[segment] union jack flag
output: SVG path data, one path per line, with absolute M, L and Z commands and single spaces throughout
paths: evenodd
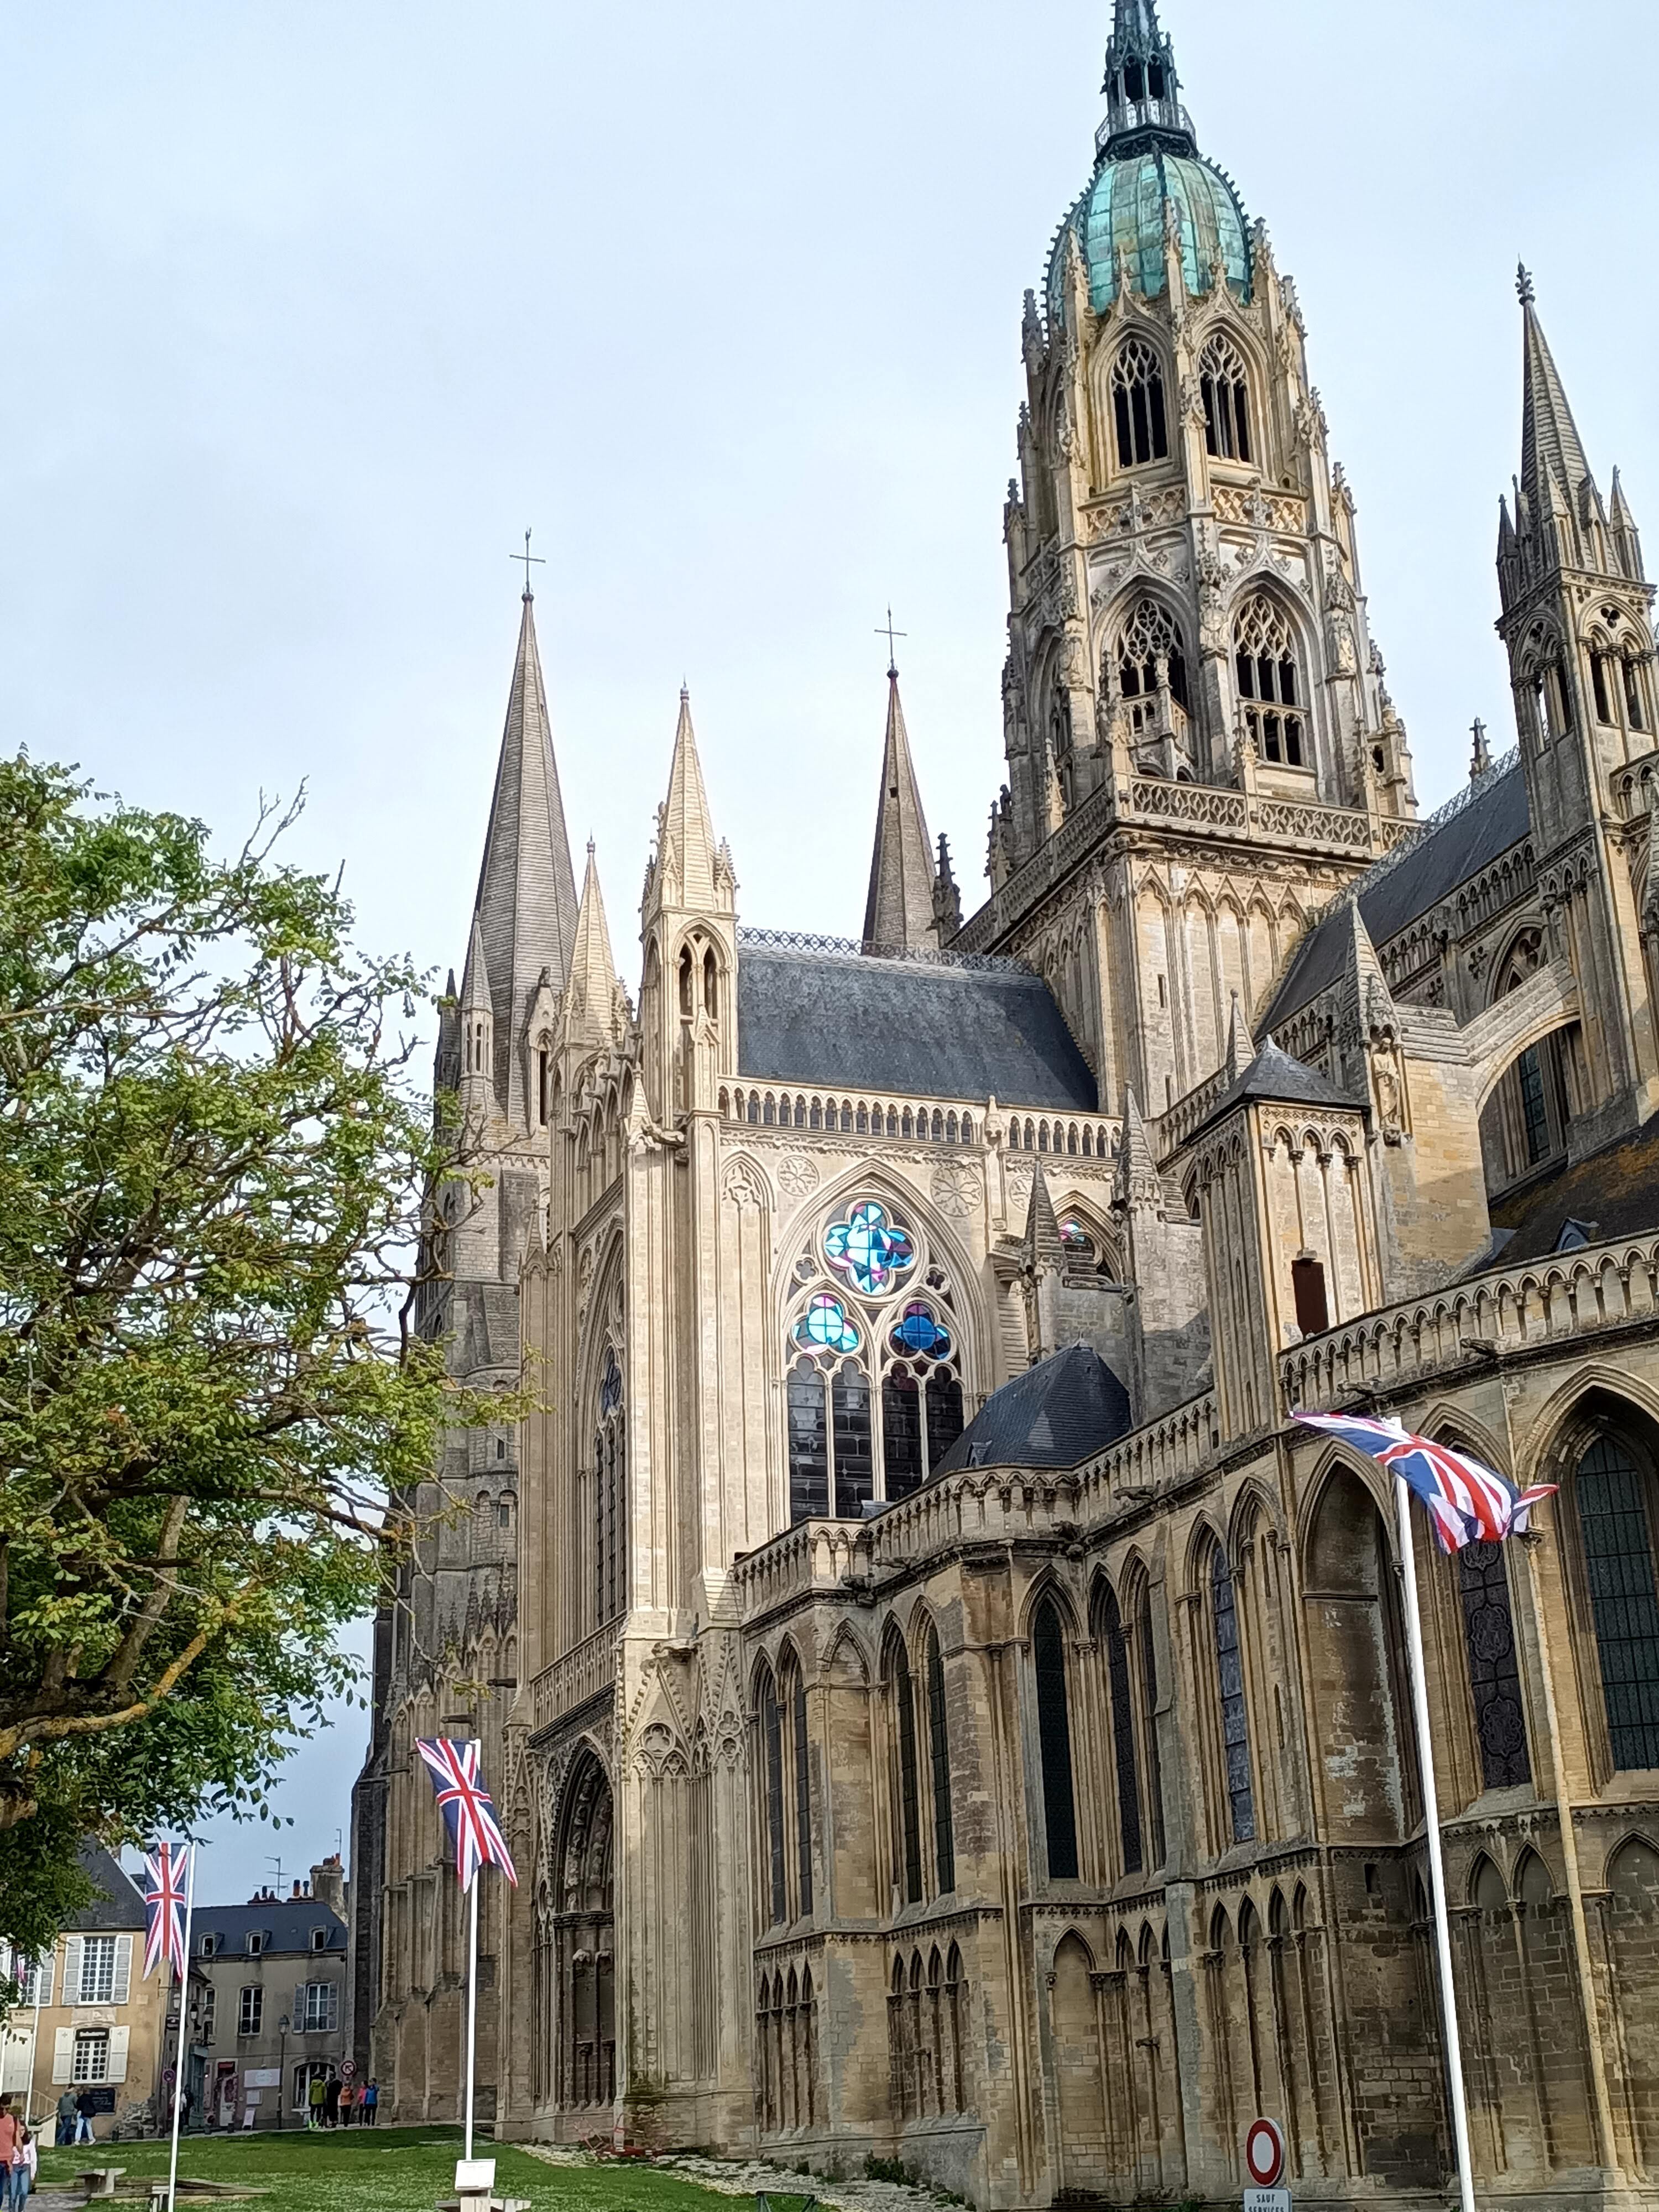
M 185 1917 L 186 1907 L 186 1885 L 191 1845 L 161 1842 L 144 1858 L 149 1878 L 146 1891 L 147 1923 L 144 1975 L 147 1979 L 164 1957 L 172 1966 L 176 1978 L 182 1982 L 186 1972 Z
M 1532 1507 L 1555 1492 L 1557 1485 L 1535 1486 L 1522 1491 L 1507 1478 L 1468 1454 L 1406 1431 L 1397 1419 L 1384 1419 L 1352 1413 L 1297 1413 L 1296 1420 L 1337 1437 L 1398 1476 L 1425 1507 L 1442 1552 L 1453 1553 L 1474 1541 L 1500 1541 L 1527 1528 Z
M 482 1864 L 498 1865 L 514 1887 L 517 1886 L 516 1872 L 490 1796 L 481 1782 L 480 1747 L 476 1741 L 416 1740 L 416 1747 L 431 1776 L 439 1807 L 455 1850 L 458 1881 L 465 1890 Z

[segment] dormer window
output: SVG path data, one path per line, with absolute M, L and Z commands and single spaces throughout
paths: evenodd
M 205 1935 L 200 1940 L 199 1950 L 202 1956 L 211 1957 L 215 1950 L 215 1938 L 210 1935 Z
M 1112 369 L 1111 384 L 1119 466 L 1127 469 L 1168 458 L 1168 441 L 1164 380 L 1158 356 L 1149 343 L 1133 337 L 1121 348 Z
M 246 1938 L 246 1948 L 248 1955 L 254 1956 L 259 1955 L 264 1948 L 262 1934 L 256 1932 L 250 1932 Z
M 326 1950 L 328 1943 L 328 1933 L 325 1928 L 313 1928 L 310 1932 L 310 1946 L 312 1950 L 319 1952 Z

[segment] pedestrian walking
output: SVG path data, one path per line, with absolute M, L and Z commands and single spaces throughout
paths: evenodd
M 33 2130 L 19 2124 L 11 2154 L 6 2201 L 9 2212 L 23 2212 L 38 2173 L 38 2151 Z
M 307 2128 L 313 2130 L 321 2130 L 325 2088 L 325 2077 L 319 2072 L 312 2076 L 307 2091 Z
M 341 2086 L 339 2076 L 331 2069 L 326 2079 L 325 2094 L 325 2119 L 326 2126 L 331 2129 L 337 2128 Z
M 372 2126 L 376 2124 L 378 2104 L 378 2085 L 376 2081 L 371 2077 L 363 2092 L 364 2124 Z
M 56 2141 L 58 2147 L 68 2147 L 72 2143 L 76 2121 L 76 2097 L 73 2088 L 65 2088 L 57 2103 L 56 2111 L 57 2124 Z
M 76 2145 L 93 2142 L 94 2139 L 92 2125 L 93 2118 L 97 2109 L 96 2101 L 90 2089 L 85 2087 L 77 2098 L 76 2106 L 77 2119 L 74 2142 Z
M 11 2111 L 11 2093 L 0 2094 L 0 2179 L 3 2179 L 9 2191 L 11 2159 L 21 2125 L 18 2117 Z

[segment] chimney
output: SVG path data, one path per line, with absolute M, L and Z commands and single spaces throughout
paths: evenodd
M 339 1854 L 335 1852 L 311 1869 L 311 1893 L 343 1920 L 346 1916 L 345 1887 L 343 1866 Z

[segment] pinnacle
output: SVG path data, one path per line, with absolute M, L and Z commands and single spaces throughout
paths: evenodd
M 883 775 L 863 933 L 866 953 L 885 948 L 931 949 L 934 945 L 934 860 L 904 722 L 896 667 L 890 667 L 888 709 L 884 748 Z
M 611 1041 L 617 986 L 592 841 L 588 841 L 587 862 L 579 908 L 569 976 L 564 999 L 562 1025 L 566 1037 L 574 1041 L 599 1043 Z
M 1041 1159 L 1037 1162 L 1034 1172 L 1025 1236 L 1025 1261 L 1030 1267 L 1061 1267 L 1064 1262 L 1064 1246 Z
M 683 683 L 667 796 L 659 817 L 660 857 L 665 862 L 672 850 L 678 884 L 677 903 L 690 908 L 709 909 L 720 904 L 716 882 L 716 849 L 690 711 L 689 689 Z

